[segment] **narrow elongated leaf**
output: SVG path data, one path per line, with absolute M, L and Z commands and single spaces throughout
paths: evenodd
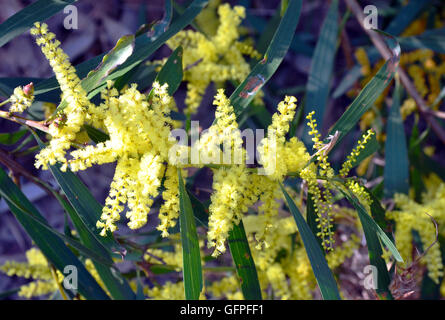
M 359 79 L 362 76 L 361 67 L 360 65 L 356 65 L 349 70 L 348 70 L 332 94 L 332 97 L 335 99 L 341 96 L 349 90 Z
M 60 238 L 43 226 L 48 224 L 44 218 L 14 183 L 9 178 L 4 171 L 0 167 L 0 190 L 12 212 L 42 252 L 55 267 L 63 273 L 64 269 L 67 265 L 72 265 L 77 268 L 78 276 L 78 290 L 86 299 L 109 299 L 109 298 L 77 258 L 63 242 Z M 40 220 L 40 224 L 35 222 Z M 33 214 L 30 217 L 29 213 Z
M 132 55 L 127 60 L 124 64 L 99 83 L 102 83 L 109 79 L 116 79 L 131 70 L 154 53 L 157 49 L 169 39 L 189 24 L 199 13 L 206 4 L 207 4 L 208 0 L 194 0 L 179 18 L 171 24 L 171 26 L 154 41 L 136 41 L 136 45 Z M 82 85 L 86 91 L 90 92 L 93 88 L 89 86 L 86 86 Z
M 272 76 L 278 68 L 287 52 L 292 40 L 300 15 L 302 0 L 290 0 L 285 13 L 263 59 L 256 65 L 247 77 L 236 89 L 231 96 L 230 99 L 236 114 L 239 119 L 257 93 Z M 239 121 L 240 125 L 243 121 Z
M 261 300 L 262 298 L 261 290 L 255 265 L 250 249 L 242 221 L 238 225 L 234 225 L 233 229 L 229 233 L 228 242 L 230 250 L 241 286 L 241 289 L 245 300 Z
M 206 4 L 207 4 L 208 0 L 194 0 L 179 18 L 170 25 L 170 27 L 155 40 L 153 41 L 144 34 L 138 35 L 135 40 L 135 46 L 132 55 L 128 58 L 124 64 L 119 67 L 110 74 L 94 86 L 98 87 L 108 80 L 112 80 L 117 79 L 133 69 L 149 57 L 163 44 L 169 39 L 192 22 Z M 87 76 L 88 72 L 98 66 L 105 54 L 101 54 L 91 59 L 76 66 L 76 72 L 80 78 Z M 35 95 L 47 94 L 52 91 L 59 90 L 59 86 L 55 77 L 52 77 L 38 84 L 36 87 Z M 93 91 L 95 88 L 88 83 L 85 85 L 85 78 L 82 82 L 82 87 L 88 92 Z M 96 90 L 93 95 L 89 95 L 90 98 L 101 92 Z
M 324 300 L 340 300 L 341 298 L 338 289 L 337 284 L 324 256 L 320 246 L 310 228 L 306 222 L 292 199 L 280 183 L 281 189 L 286 199 L 289 208 L 295 220 L 302 239 L 318 285 Z
M 198 236 L 197 234 L 194 216 L 190 199 L 185 189 L 180 169 L 178 169 L 179 188 L 180 208 L 180 227 L 183 255 L 183 276 L 185 292 L 185 298 L 188 300 L 198 300 L 203 286 L 202 269 Z
M 60 170 L 57 166 L 50 166 L 50 170 L 67 197 L 70 203 L 76 211 L 82 221 L 85 225 L 95 237 L 101 243 L 111 252 L 123 252 L 123 249 L 112 236 L 109 232 L 105 237 L 100 236 L 100 231 L 96 226 L 97 221 L 100 219 L 102 211 L 102 207 L 93 196 L 88 189 L 79 178 L 70 171 L 62 172 Z M 37 135 L 34 135 L 41 148 L 44 147 L 42 142 Z
M 392 299 L 392 297 L 389 287 L 391 280 L 385 261 L 382 257 L 383 252 L 379 238 L 384 242 L 387 247 L 393 254 L 397 261 L 403 261 L 400 255 L 392 242 L 368 214 L 365 209 L 356 197 L 349 192 L 344 191 L 341 187 L 339 189 L 356 209 L 363 228 L 367 243 L 369 259 L 371 265 L 377 268 L 377 287 L 376 289 L 377 293 L 388 299 Z
M 8 145 L 12 145 L 19 141 L 26 133 L 28 131 L 25 129 L 23 129 L 18 131 L 9 133 L 0 133 L 0 144 Z
M 111 250 L 116 250 L 119 246 L 109 233 L 106 238 L 99 235 L 99 229 L 91 224 L 99 219 L 101 212 L 101 207 L 80 180 L 70 171 L 63 172 L 59 169 L 60 165 L 56 165 L 50 166 L 50 170 L 69 200 L 71 205 L 62 198 L 58 197 L 59 201 L 69 215 L 76 229 L 83 244 L 94 252 L 112 262 Z M 102 264 L 95 260 L 92 261 L 103 282 L 114 299 L 135 299 L 135 295 L 128 283 L 117 270 L 107 265 Z M 37 135 L 34 136 L 42 149 L 44 145 Z
M 317 237 L 317 233 L 319 232 L 318 225 L 317 220 L 316 222 L 317 216 L 315 205 L 311 194 L 308 193 L 307 197 L 306 208 L 306 219 L 307 223 L 315 237 L 320 246 L 321 250 L 322 248 L 322 239 L 319 237 Z M 322 251 L 324 255 L 324 251 L 322 250 Z
M 128 35 L 120 38 L 117 42 L 115 46 L 107 54 L 103 56 L 102 60 L 98 66 L 93 70 L 90 71 L 85 79 L 81 81 L 82 86 L 87 92 L 97 87 L 99 83 L 103 83 L 103 80 L 114 70 L 119 66 L 125 62 L 132 53 L 134 49 L 135 44 L 135 40 L 134 35 Z M 57 108 L 55 112 L 58 112 L 64 109 L 67 105 L 67 101 L 63 100 Z M 102 90 L 95 90 L 94 95 L 100 92 Z M 90 92 L 89 98 L 92 97 Z
M 404 31 L 418 16 L 427 6 L 431 4 L 432 0 L 410 0 L 407 5 L 402 7 L 398 12 L 397 15 L 391 22 L 385 30 L 388 34 L 398 35 Z
M 370 239 L 374 234 L 377 235 L 386 247 L 392 254 L 397 261 L 402 262 L 404 261 L 394 244 L 389 238 L 386 234 L 372 218 L 367 212 L 366 210 L 357 198 L 348 191 L 347 193 L 343 188 L 337 186 L 338 189 L 348 200 L 356 209 L 360 219 L 363 227 L 366 227 L 369 232 Z
M 384 187 L 385 197 L 391 197 L 396 193 L 403 193 L 407 194 L 409 190 L 409 166 L 407 145 L 403 121 L 400 112 L 400 101 L 401 89 L 398 81 L 393 94 L 393 100 L 387 123 L 387 137 L 385 147 Z
M 342 115 L 330 131 L 329 134 L 333 135 L 336 131 L 340 132 L 337 144 L 337 146 L 340 142 L 352 128 L 353 129 L 363 114 L 370 109 L 377 98 L 390 82 L 393 77 L 393 71 L 394 65 L 390 62 L 387 61 L 384 65 L 362 90 L 345 112 Z
M 376 74 L 359 93 L 352 103 L 342 115 L 329 132 L 329 135 L 333 135 L 339 130 L 339 134 L 336 145 L 339 145 L 341 141 L 352 128 L 353 129 L 363 114 L 370 109 L 377 98 L 390 83 L 393 78 L 399 62 L 400 56 L 400 46 L 393 36 L 379 30 L 374 30 L 377 32 L 385 36 L 386 36 L 387 43 L 392 52 L 392 57 L 386 61 Z
M 135 44 L 135 39 L 134 35 L 128 35 L 120 38 L 117 42 L 115 46 L 102 58 L 102 61 L 97 68 L 89 72 L 86 79 L 83 80 L 82 85 L 87 88 L 93 88 L 101 81 L 107 76 L 115 69 L 119 66 L 124 63 L 133 52 Z
M 108 291 L 114 299 L 127 300 L 134 300 L 136 297 L 126 279 L 122 276 L 118 270 L 102 264 L 92 259 L 92 261 L 97 271 Z M 100 243 L 83 222 L 74 208 L 61 197 L 59 200 L 70 217 L 77 231 L 82 242 L 85 246 L 98 254 L 111 260 L 111 255 L 104 246 Z M 52 170 L 60 170 L 55 166 L 53 166 Z
M 58 12 L 68 5 L 76 1 L 77 0 L 39 0 L 26 7 L 9 18 L 0 25 L 0 47 L 1 47 L 12 39 L 31 28 L 36 21 L 44 21 Z
M 85 124 L 84 127 L 89 137 L 93 142 L 97 144 L 97 143 L 104 142 L 110 139 L 109 135 L 87 124 Z
M 183 77 L 182 60 L 183 49 L 180 45 L 179 47 L 175 49 L 158 74 L 156 79 L 161 85 L 167 82 L 168 86 L 168 93 L 171 97 L 175 93 L 179 86 L 181 82 Z
M 153 41 L 157 39 L 160 35 L 166 31 L 170 24 L 172 19 L 173 13 L 173 9 L 172 0 L 165 0 L 165 8 L 164 15 L 163 19 L 157 22 L 153 25 L 152 30 L 149 34 L 150 37 Z
M 306 116 L 310 111 L 315 111 L 314 117 L 321 128 L 322 127 L 324 115 L 330 88 L 330 82 L 332 75 L 334 60 L 337 48 L 338 24 L 338 1 L 334 0 L 331 4 L 328 12 L 321 29 L 312 59 L 306 88 L 305 107 L 305 112 Z M 303 137 L 304 142 L 308 145 L 314 144 L 308 134 L 309 130 L 306 125 Z
M 417 36 L 405 37 L 397 38 L 403 50 L 424 49 L 429 49 L 439 53 L 445 54 L 445 28 L 439 28 L 437 29 L 428 30 L 421 34 Z

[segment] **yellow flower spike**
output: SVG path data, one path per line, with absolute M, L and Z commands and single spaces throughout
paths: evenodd
M 36 37 L 36 41 L 50 64 L 60 85 L 62 93 L 62 98 L 67 101 L 67 106 L 57 119 L 53 121 L 49 128 L 49 132 L 52 137 L 50 144 L 37 155 L 35 164 L 37 168 L 42 167 L 47 170 L 48 164 L 53 165 L 58 161 L 63 164 L 62 169 L 67 169 L 65 156 L 66 152 L 70 147 L 85 120 L 87 109 L 94 107 L 88 99 L 86 93 L 83 89 L 73 67 L 70 63 L 68 57 L 59 46 L 60 42 L 55 39 L 55 35 L 48 31 L 47 24 L 41 24 L 37 22 L 31 30 L 31 34 Z
M 251 70 L 249 63 L 245 60 L 244 56 L 248 56 L 256 58 L 260 57 L 259 53 L 255 51 L 253 47 L 244 40 L 240 41 L 239 25 L 245 16 L 245 10 L 243 6 L 236 6 L 231 8 L 229 4 L 223 4 L 218 7 L 218 26 L 216 30 L 210 30 L 205 35 L 199 32 L 195 32 L 190 30 L 183 30 L 167 41 L 167 45 L 173 50 L 181 44 L 184 49 L 183 57 L 184 73 L 183 78 L 187 85 L 186 106 L 185 113 L 189 115 L 196 113 L 206 89 L 211 83 L 221 84 L 229 80 L 241 82 L 247 77 Z M 207 25 L 203 28 L 207 31 Z M 211 22 L 209 28 L 212 29 Z M 209 12 L 212 10 L 208 8 Z
M 179 197 L 178 180 L 177 167 L 169 165 L 165 173 L 166 179 L 164 183 L 165 190 L 162 195 L 164 202 L 159 211 L 159 216 L 160 222 L 157 228 L 158 230 L 162 231 L 162 237 L 167 237 L 169 234 L 167 229 L 172 228 L 176 225 L 176 221 L 179 216 Z M 182 169 L 182 176 L 186 178 L 186 171 Z
M 357 145 L 347 157 L 347 159 L 343 164 L 339 174 L 343 178 L 347 176 L 357 158 L 360 154 L 360 153 L 365 147 L 368 142 L 371 138 L 372 135 L 374 135 L 374 131 L 371 129 L 369 129 L 366 134 L 364 134 L 361 140 L 359 140 Z
M 313 148 L 318 151 L 311 157 L 316 157 L 316 162 L 311 164 L 303 169 L 300 173 L 301 178 L 307 182 L 308 187 L 308 191 L 311 195 L 315 205 L 315 210 L 317 215 L 317 219 L 319 232 L 317 236 L 321 237 L 323 249 L 329 250 L 333 250 L 334 241 L 332 227 L 332 213 L 333 197 L 330 189 L 332 189 L 331 183 L 327 180 L 323 182 L 323 188 L 320 188 L 317 176 L 318 174 L 323 177 L 330 178 L 334 177 L 334 171 L 329 164 L 327 153 L 331 147 L 331 143 L 335 143 L 335 136 L 332 136 L 329 144 L 325 145 L 321 139 L 321 135 L 317 129 L 317 124 L 315 119 L 313 119 L 314 111 L 312 111 L 305 117 L 309 120 L 307 124 L 310 129 L 309 135 L 313 136 L 312 140 L 314 143 Z
M 291 122 L 295 114 L 296 104 L 297 99 L 292 96 L 286 96 L 284 100 L 279 103 L 278 108 L 278 112 L 273 115 L 272 119 L 272 123 L 267 130 L 267 136 L 260 143 L 258 147 L 258 152 L 260 156 L 260 162 L 263 166 L 265 175 L 269 178 L 276 181 L 281 181 L 286 174 L 297 169 L 298 172 L 307 162 L 309 157 L 303 144 L 295 138 L 286 143 L 286 135 L 289 130 Z

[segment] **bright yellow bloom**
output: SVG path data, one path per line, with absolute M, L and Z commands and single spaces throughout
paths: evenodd
M 257 58 L 260 56 L 249 43 L 238 41 L 239 35 L 238 29 L 242 20 L 245 16 L 245 9 L 241 6 L 236 6 L 231 8 L 229 4 L 223 4 L 218 7 L 219 23 L 218 27 L 214 32 L 211 25 L 207 35 L 189 30 L 181 31 L 169 40 L 168 39 L 167 44 L 170 48 L 174 49 L 180 45 L 184 48 L 183 60 L 184 72 L 183 80 L 187 82 L 186 110 L 185 114 L 194 114 L 198 108 L 201 102 L 203 94 L 210 83 L 222 84 L 228 80 L 232 80 L 242 82 L 250 72 L 250 67 L 242 55 L 247 55 Z
M 365 147 L 367 143 L 371 138 L 371 137 L 374 133 L 372 129 L 369 129 L 365 135 L 363 135 L 362 139 L 358 141 L 358 143 L 356 147 L 352 150 L 351 154 L 347 156 L 347 160 L 343 163 L 342 167 L 339 173 L 341 177 L 346 177 L 351 169 L 353 165 L 360 153 Z
M 430 216 L 439 224 L 439 232 L 443 235 L 443 228 L 441 227 L 445 221 L 445 185 L 442 181 L 436 182 L 436 179 L 430 179 L 426 181 L 427 192 L 422 195 L 422 204 L 418 203 L 404 195 L 396 194 L 395 198 L 396 206 L 400 209 L 396 211 L 388 212 L 388 216 L 396 221 L 396 228 L 395 239 L 397 247 L 407 265 L 408 265 L 417 257 L 413 256 L 413 230 L 417 231 L 420 236 L 424 250 L 430 246 L 435 240 L 435 226 Z M 428 274 L 431 279 L 437 283 L 440 277 L 443 276 L 443 266 L 441 258 L 441 252 L 438 242 L 429 249 L 429 250 L 420 262 L 425 262 L 428 270 Z
M 10 99 L 11 107 L 10 105 L 9 111 L 15 113 L 19 113 L 23 112 L 32 105 L 32 104 L 34 100 L 34 90 L 33 83 L 31 83 L 23 87 L 19 87 L 21 86 L 15 88 L 13 94 L 9 99 Z

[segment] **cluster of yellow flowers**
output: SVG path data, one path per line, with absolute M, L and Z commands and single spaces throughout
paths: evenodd
M 21 286 L 18 295 L 25 298 L 30 298 L 32 297 L 46 295 L 54 292 L 58 289 L 58 285 L 45 257 L 37 248 L 32 248 L 26 252 L 27 262 L 23 262 L 9 261 L 0 267 L 0 270 L 10 276 L 16 276 L 34 280 L 29 283 Z M 63 279 L 63 277 L 59 271 L 56 277 L 60 283 Z
M 444 236 L 445 232 L 444 226 L 445 220 L 445 183 L 436 176 L 432 174 L 425 182 L 427 190 L 422 196 L 422 203 L 418 203 L 406 195 L 400 194 L 395 194 L 395 202 L 398 209 L 387 213 L 387 216 L 396 222 L 395 240 L 399 251 L 404 259 L 406 266 L 413 262 L 416 256 L 413 257 L 413 230 L 417 231 L 421 239 L 423 249 L 425 250 L 436 241 L 436 236 L 435 225 L 431 217 L 436 221 L 439 227 L 439 233 Z M 431 279 L 437 283 L 444 273 L 440 247 L 439 243 L 435 243 L 428 251 L 421 261 L 425 261 L 428 270 L 428 274 Z
M 165 233 L 167 228 L 172 226 L 173 217 L 177 217 L 179 209 L 177 174 L 177 170 L 173 163 L 168 163 L 168 152 L 175 142 L 170 139 L 170 128 L 174 122 L 169 116 L 173 102 L 167 91 L 167 85 L 160 86 L 157 82 L 153 83 L 152 95 L 141 94 L 134 84 L 118 93 L 110 80 L 102 93 L 103 101 L 98 107 L 89 101 L 71 64 L 52 33 L 48 32 L 47 25 L 38 23 L 30 32 L 37 37 L 37 41 L 52 67 L 62 90 L 62 98 L 67 101 L 68 105 L 49 126 L 49 132 L 52 138 L 48 146 L 37 155 L 36 167 L 47 169 L 48 165 L 54 165 L 57 161 L 62 163 L 62 170 L 69 168 L 73 171 L 83 170 L 95 164 L 117 162 L 116 169 L 109 196 L 106 201 L 101 219 L 96 225 L 103 230 L 101 234 L 105 235 L 107 231 L 116 231 L 115 222 L 119 220 L 126 203 L 128 208 L 129 227 L 134 229 L 142 227 L 147 221 L 147 216 L 154 199 L 158 194 L 161 181 L 165 175 L 166 180 L 163 195 L 165 201 L 160 211 L 161 223 L 159 227 Z M 71 158 L 67 159 L 66 154 L 85 122 L 104 129 L 111 138 L 104 142 L 83 147 L 70 153 Z
M 103 235 L 115 231 L 122 211 L 127 207 L 128 226 L 133 230 L 144 226 L 154 201 L 160 194 L 161 184 L 165 188 L 161 194 L 163 202 L 159 210 L 159 229 L 164 237 L 169 236 L 169 229 L 175 226 L 179 213 L 178 169 L 184 178 L 187 174 L 185 168 L 189 166 L 170 154 L 178 145 L 170 133 L 176 125 L 169 115 L 176 105 L 167 92 L 167 86 L 154 82 L 150 94 L 143 94 L 133 83 L 118 92 L 110 80 L 101 93 L 102 101 L 98 106 L 89 101 L 74 68 L 45 24 L 37 23 L 31 31 L 51 65 L 62 90 L 62 97 L 67 103 L 67 107 L 58 113 L 56 119 L 49 125 L 50 144 L 36 156 L 36 167 L 46 168 L 60 161 L 62 170 L 70 169 L 74 171 L 84 170 L 94 165 L 117 162 L 115 172 L 100 220 L 97 225 Z M 251 243 L 256 242 L 254 253 L 258 260 L 261 283 L 270 283 L 277 296 L 284 298 L 309 297 L 309 287 L 301 284 L 311 273 L 303 245 L 291 250 L 290 235 L 296 233 L 295 222 L 277 217 L 282 199 L 280 185 L 288 175 L 300 176 L 305 182 L 316 206 L 321 239 L 326 250 L 333 250 L 334 244 L 332 225 L 334 211 L 332 178 L 336 175 L 326 157 L 336 140 L 334 135 L 328 143 L 323 142 L 312 113 L 308 117 L 316 153 L 311 157 L 303 143 L 295 137 L 286 138 L 296 111 L 296 98 L 288 96 L 280 103 L 264 138 L 259 142 L 258 149 L 260 168 L 253 169 L 246 166 L 247 154 L 233 108 L 223 89 L 219 89 L 214 100 L 216 107 L 214 123 L 200 139 L 196 147 L 201 158 L 196 167 L 202 167 L 211 158 L 219 165 L 213 166 L 213 190 L 209 212 L 207 246 L 212 249 L 215 257 L 226 251 L 225 243 L 234 224 L 238 224 L 250 207 L 260 202 L 256 219 L 248 217 L 249 235 Z M 237 29 L 244 15 L 244 8 L 221 5 L 218 9 L 220 24 L 215 34 L 209 38 L 191 31 L 182 31 L 168 43 L 172 46 L 184 44 L 185 79 L 188 83 L 188 110 L 191 114 L 199 102 L 191 93 L 198 92 L 212 81 L 243 80 L 250 70 L 242 55 L 247 53 L 254 55 L 254 51 L 237 40 L 239 36 Z M 93 145 L 82 145 L 67 154 L 85 124 L 104 130 L 109 136 L 109 140 Z M 344 163 L 340 173 L 340 178 L 346 178 L 355 160 L 374 132 L 368 131 Z M 369 206 L 370 198 L 358 182 L 350 180 L 347 187 Z M 180 269 L 177 258 L 157 252 L 147 252 L 146 260 L 156 255 Z M 275 261 L 281 249 L 291 252 L 283 262 Z M 178 291 L 178 284 L 169 284 L 166 289 L 170 295 Z M 154 288 L 150 295 L 163 297 L 164 291 Z M 228 286 L 233 285 L 233 280 L 224 280 L 221 285 Z M 344 254 L 340 246 L 331 256 Z M 296 258 L 301 264 L 297 273 L 294 267 Z M 195 150 L 184 146 L 187 156 Z M 346 245 L 344 249 L 350 254 L 352 249 Z M 240 295 L 237 290 L 231 290 L 234 296 Z M 211 290 L 218 291 L 217 284 Z M 293 285 L 286 286 L 288 279 Z
M 276 227 L 273 232 L 268 233 L 267 238 L 269 245 L 268 251 L 256 247 L 255 233 L 262 232 L 265 222 L 266 216 L 247 215 L 243 219 L 244 224 L 256 266 L 262 292 L 263 298 L 286 299 L 312 299 L 316 290 L 316 280 L 312 270 L 304 247 L 301 239 L 297 234 L 297 227 L 292 216 L 276 216 L 272 218 L 272 222 Z M 240 282 L 234 271 L 227 271 L 219 278 L 213 272 L 209 271 L 212 275 L 203 290 L 200 299 L 204 299 L 208 296 L 212 298 L 243 299 L 243 295 L 240 289 Z M 182 271 L 182 251 L 180 243 L 174 245 L 174 251 L 167 251 L 160 249 L 149 249 L 145 257 L 147 262 L 159 265 L 165 264 L 174 267 L 177 272 Z M 360 236 L 353 233 L 341 245 L 337 246 L 335 251 L 327 253 L 326 258 L 330 268 L 335 269 L 345 262 L 360 245 Z M 174 282 L 167 281 L 164 285 L 151 288 L 145 288 L 144 291 L 149 298 L 156 299 L 184 299 L 184 285 L 182 281 Z M 339 219 L 345 216 L 350 220 L 358 220 L 354 211 L 346 208 L 336 207 L 336 215 Z
M 60 271 L 51 268 L 46 258 L 38 248 L 30 248 L 26 253 L 27 262 L 8 261 L 0 267 L 0 271 L 4 272 L 9 276 L 15 276 L 27 279 L 32 279 L 32 281 L 20 287 L 18 294 L 21 297 L 28 298 L 46 296 L 50 294 L 53 294 L 61 289 L 64 276 Z M 93 263 L 90 259 L 86 259 L 85 264 L 86 269 L 90 272 L 93 277 L 104 290 L 106 289 Z
M 264 240 L 266 232 L 273 226 L 270 220 L 277 213 L 278 203 L 274 200 L 280 198 L 279 183 L 283 181 L 285 175 L 291 172 L 298 173 L 306 164 L 311 159 L 302 142 L 294 138 L 287 142 L 285 136 L 289 129 L 289 124 L 295 114 L 296 102 L 295 97 L 287 97 L 279 104 L 277 113 L 273 115 L 272 123 L 268 129 L 268 135 L 260 143 L 258 149 L 261 161 L 264 165 L 264 172 L 255 172 L 246 168 L 245 162 L 247 158 L 233 108 L 221 88 L 217 94 L 214 103 L 217 107 L 214 124 L 200 142 L 199 148 L 208 152 L 224 144 L 224 152 L 230 152 L 232 161 L 237 155 L 241 155 L 239 160 L 229 167 L 222 167 L 214 170 L 213 187 L 214 191 L 211 197 L 208 237 L 209 241 L 208 245 L 215 248 L 214 256 L 225 252 L 225 241 L 234 223 L 238 223 L 247 209 L 259 199 L 262 203 L 259 210 L 266 217 L 263 232 L 256 235 L 260 245 L 268 246 Z
M 32 104 L 34 100 L 34 87 L 32 81 L 31 83 L 23 87 L 19 87 L 21 86 L 15 88 L 13 94 L 9 99 L 9 100 L 11 104 L 9 111 L 15 113 L 19 113 L 23 112 L 32 105 Z
M 315 157 L 315 161 L 306 166 L 300 173 L 301 178 L 307 183 L 308 193 L 314 202 L 319 231 L 317 235 L 322 238 L 322 246 L 328 251 L 333 249 L 333 245 L 335 241 L 332 230 L 332 216 L 333 196 L 331 191 L 334 187 L 331 180 L 334 177 L 335 173 L 328 160 L 328 154 L 335 144 L 337 134 L 329 137 L 330 141 L 325 145 L 321 139 L 321 136 L 317 129 L 317 124 L 313 116 L 313 111 L 307 115 L 308 122 L 307 124 L 311 129 L 308 134 L 312 136 L 313 147 L 317 152 L 311 157 Z M 374 133 L 371 129 L 358 142 L 357 147 L 353 149 L 351 153 L 343 164 L 339 174 L 340 178 L 346 178 L 354 163 L 361 152 Z M 347 180 L 346 185 L 348 189 L 358 197 L 362 204 L 369 209 L 371 200 L 368 194 L 364 189 L 357 181 Z
M 229 80 L 241 82 L 245 79 L 250 72 L 250 66 L 243 56 L 249 56 L 256 59 L 260 59 L 261 55 L 256 51 L 248 41 L 243 41 L 237 40 L 240 36 L 238 29 L 241 22 L 245 15 L 245 9 L 242 5 L 231 8 L 229 4 L 223 4 L 217 7 L 219 18 L 219 24 L 214 34 L 210 31 L 207 35 L 190 30 L 181 31 L 168 41 L 167 44 L 170 48 L 174 49 L 181 45 L 184 49 L 183 59 L 184 71 L 183 80 L 187 82 L 186 108 L 185 113 L 190 115 L 196 112 L 201 102 L 203 94 L 210 83 L 215 83 L 218 87 L 222 87 L 223 83 Z

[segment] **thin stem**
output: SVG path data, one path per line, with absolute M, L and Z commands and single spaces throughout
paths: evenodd
M 50 266 L 51 273 L 62 296 L 64 300 L 69 300 L 64 290 L 59 281 L 57 274 L 57 272 L 53 265 Z
M 50 133 L 49 132 L 48 126 L 47 126 L 41 122 L 28 119 L 15 115 L 10 112 L 0 110 L 0 117 L 20 124 L 29 126 L 37 129 L 46 133 Z
M 406 90 L 415 101 L 420 113 L 431 127 L 441 141 L 445 144 L 445 131 L 436 120 L 432 114 L 429 111 L 427 104 L 420 95 L 413 83 L 405 72 L 402 67 L 398 66 L 398 72 L 401 81 Z M 381 55 L 386 61 L 392 58 L 392 54 L 386 45 L 380 34 L 364 27 L 363 23 L 365 20 L 363 10 L 356 0 L 345 0 L 348 6 L 355 16 L 363 30 L 367 33 L 373 43 Z

